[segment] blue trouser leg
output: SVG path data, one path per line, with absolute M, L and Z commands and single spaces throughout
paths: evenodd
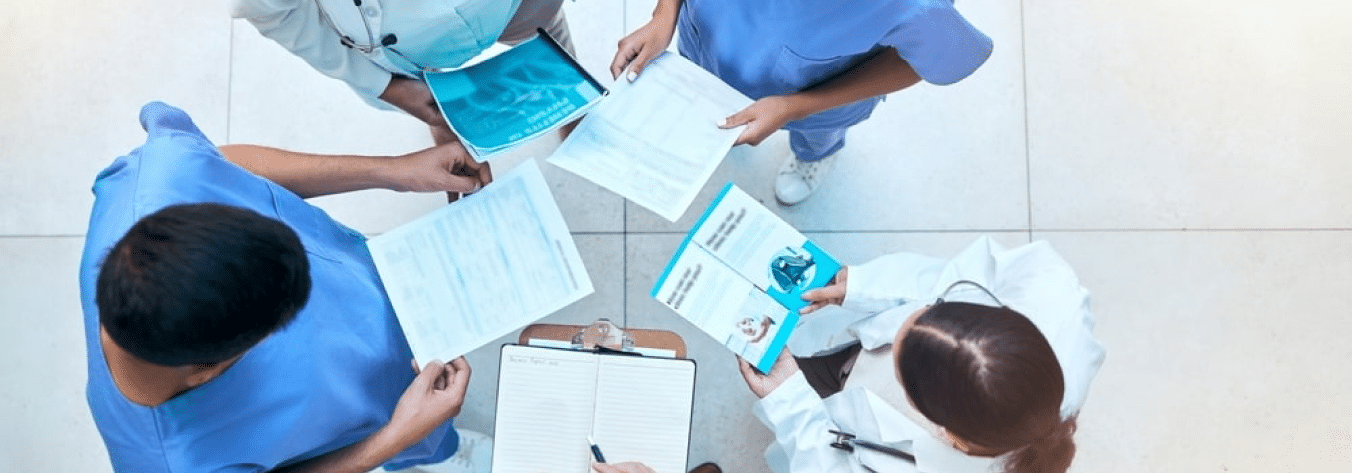
M 797 159 L 807 162 L 817 161 L 836 152 L 844 146 L 844 140 L 847 128 L 839 128 L 837 129 L 828 129 L 790 130 L 790 146 Z

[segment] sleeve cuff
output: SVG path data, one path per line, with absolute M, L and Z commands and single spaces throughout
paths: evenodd
M 794 374 L 773 391 L 759 401 L 755 403 L 754 410 L 757 416 L 766 424 L 772 427 L 791 416 L 803 412 L 803 399 L 814 400 L 820 400 L 815 392 L 807 382 L 805 377 L 800 370 Z

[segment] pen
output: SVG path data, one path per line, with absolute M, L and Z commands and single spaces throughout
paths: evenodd
M 603 455 L 599 448 L 596 444 L 591 436 L 588 436 L 587 439 L 592 453 L 597 463 L 606 463 Z

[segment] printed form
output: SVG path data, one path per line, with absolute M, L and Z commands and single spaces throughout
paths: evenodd
M 675 221 L 684 213 L 726 155 L 742 131 L 741 127 L 726 130 L 717 128 L 727 117 L 751 104 L 751 100 L 684 57 L 667 53 L 652 61 L 637 80 L 631 83 L 626 80 L 616 81 L 609 96 L 593 109 L 547 161 L 598 184 L 654 212 L 670 221 Z
M 423 364 L 433 359 L 451 360 L 564 307 L 591 293 L 593 288 L 570 233 L 535 161 L 530 159 L 476 193 L 368 241 L 368 247 L 416 361 Z

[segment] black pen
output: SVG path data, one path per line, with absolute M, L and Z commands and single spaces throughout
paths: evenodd
M 588 436 L 587 439 L 592 453 L 597 463 L 606 463 L 603 455 L 599 448 L 596 444 L 591 436 Z

